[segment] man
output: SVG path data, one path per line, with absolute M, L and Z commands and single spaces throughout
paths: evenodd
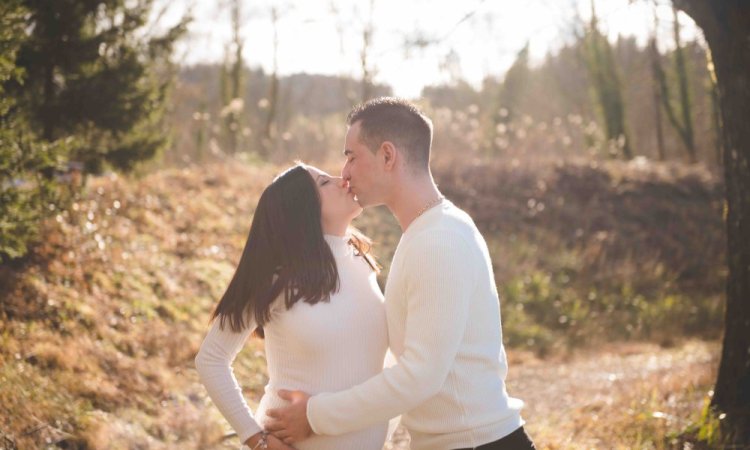
M 378 98 L 356 107 L 349 115 L 344 154 L 348 158 L 341 173 L 362 207 L 385 204 L 398 220 L 403 232 L 391 265 L 385 292 L 385 302 L 390 346 L 399 363 L 363 383 L 344 391 L 310 396 L 303 392 L 282 391 L 279 395 L 292 402 L 288 407 L 270 411 L 268 429 L 289 444 L 302 440 L 312 433 L 334 435 L 358 429 L 402 414 L 401 422 L 411 434 L 411 450 L 431 449 L 535 449 L 524 430 L 520 410 L 524 403 L 507 395 L 504 380 L 508 369 L 501 333 L 499 301 L 486 243 L 469 216 L 442 196 L 433 180 L 429 166 L 433 124 L 413 105 L 400 99 Z

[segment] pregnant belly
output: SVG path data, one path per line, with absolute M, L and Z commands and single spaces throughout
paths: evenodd
M 303 441 L 294 444 L 294 447 L 299 450 L 381 450 L 385 442 L 387 430 L 387 423 L 382 423 L 365 429 L 341 435 L 333 436 L 314 435 Z M 265 393 L 260 402 L 255 417 L 256 421 L 264 428 L 268 419 L 267 410 L 285 406 L 289 403 L 280 398 L 274 390 L 267 388 Z

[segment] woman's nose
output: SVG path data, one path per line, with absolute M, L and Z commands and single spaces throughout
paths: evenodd
M 346 187 L 346 180 L 342 177 L 333 177 L 333 178 L 335 182 L 338 187 L 342 188 Z

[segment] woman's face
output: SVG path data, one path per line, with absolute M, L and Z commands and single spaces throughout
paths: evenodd
M 321 210 L 322 224 L 325 232 L 348 226 L 350 222 L 362 212 L 362 208 L 355 200 L 354 194 L 349 191 L 341 177 L 334 177 L 321 170 L 314 167 L 308 166 L 307 169 L 314 179 L 319 195 L 321 202 Z

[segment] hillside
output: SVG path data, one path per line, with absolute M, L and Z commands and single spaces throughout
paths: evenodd
M 193 364 L 210 312 L 232 274 L 245 240 L 257 196 L 279 169 L 228 162 L 201 167 L 165 170 L 137 180 L 114 176 L 93 178 L 70 212 L 63 212 L 45 226 L 45 239 L 24 262 L 0 267 L 0 366 L 0 448 L 39 448 L 47 444 L 63 448 L 213 448 L 227 429 L 198 383 Z M 724 267 L 722 188 L 714 175 L 701 169 L 636 162 L 628 163 L 503 164 L 463 163 L 438 167 L 434 175 L 446 196 L 472 214 L 489 244 L 502 300 L 505 339 L 512 354 L 555 364 L 555 356 L 579 347 L 591 352 L 605 342 L 648 341 L 680 347 L 683 337 L 715 338 L 720 332 Z M 400 232 L 394 220 L 382 208 L 366 212 L 356 224 L 376 241 L 376 251 L 386 269 Z M 238 358 L 235 371 L 250 399 L 256 401 L 264 383 L 262 343 L 252 339 Z

